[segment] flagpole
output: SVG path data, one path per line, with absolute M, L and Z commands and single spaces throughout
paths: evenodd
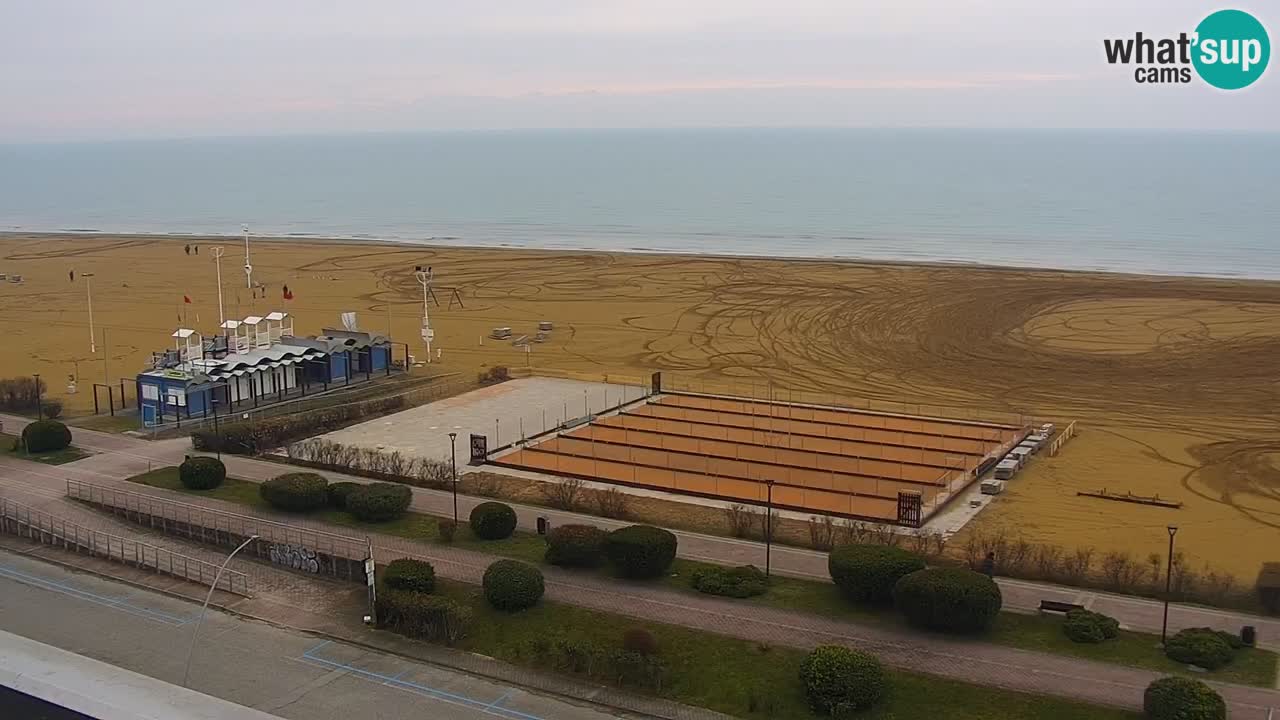
M 221 280 L 220 265 L 220 261 L 225 249 L 221 246 L 215 246 L 211 251 L 215 260 L 217 277 L 218 302 L 219 312 L 219 327 L 221 328 L 225 321 L 223 306 L 223 290 Z

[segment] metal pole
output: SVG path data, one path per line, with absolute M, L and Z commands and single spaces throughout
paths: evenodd
M 81 277 L 85 279 L 86 283 L 86 288 L 88 311 L 90 342 L 91 353 L 96 353 L 96 336 L 94 328 L 92 303 L 91 284 L 91 280 L 95 273 L 90 272 L 88 273 L 82 273 Z
M 253 269 L 250 260 L 250 253 L 249 230 L 247 224 L 242 226 L 245 248 L 245 263 L 244 268 L 246 275 L 247 288 L 253 289 L 252 278 L 252 273 Z
M 416 270 L 415 274 L 423 289 L 423 318 L 422 337 L 424 341 L 426 349 L 426 363 L 431 364 L 431 342 L 433 334 L 429 322 L 429 308 L 428 303 L 429 289 L 433 274 L 430 267 L 424 272 L 419 266 Z
M 766 577 L 770 577 L 771 567 L 771 548 L 772 526 L 772 489 L 774 484 L 774 480 L 766 480 L 767 490 L 766 538 Z
M 457 432 L 450 432 L 449 435 L 451 442 L 452 478 L 453 510 L 453 517 L 455 528 L 458 522 L 457 487 L 456 443 Z
M 38 373 L 33 375 L 35 382 L 37 404 L 37 415 L 38 421 L 43 419 L 42 410 L 42 402 L 40 384 L 40 374 Z
M 217 384 L 210 389 L 210 398 L 209 402 L 213 410 L 213 420 L 215 439 L 215 448 L 218 460 L 221 460 L 221 439 L 218 422 L 217 407 Z
M 1169 598 L 1171 591 L 1171 582 L 1174 542 L 1174 538 L 1178 529 L 1176 526 L 1168 526 L 1167 529 L 1169 535 L 1168 558 L 1168 563 L 1166 579 L 1166 589 L 1164 600 L 1162 630 L 1162 645 L 1166 644 L 1169 606 Z
M 215 576 L 193 629 L 191 642 L 185 667 L 182 686 L 187 688 L 192 659 L 198 636 L 199 631 L 210 601 L 222 574 L 230 560 L 241 550 L 259 537 L 255 534 L 246 539 L 243 543 L 230 553 L 219 568 Z
M 224 254 L 224 247 L 220 246 L 215 246 L 211 251 L 212 255 L 215 260 L 217 277 L 218 302 L 219 312 L 219 327 L 221 328 L 225 321 L 224 312 L 223 293 L 223 289 L 221 281 L 220 262 L 221 258 Z M 227 332 L 223 329 L 224 334 Z

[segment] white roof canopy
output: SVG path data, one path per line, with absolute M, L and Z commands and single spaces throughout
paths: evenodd
M 277 311 L 273 311 L 266 316 L 266 319 L 272 321 L 279 321 L 283 319 L 288 316 L 288 313 Z
M 259 316 L 249 316 L 243 319 L 243 323 L 250 325 L 257 325 L 264 319 Z
M 171 337 L 178 338 L 187 338 L 196 333 L 193 329 L 180 328 L 173 333 L 172 333 Z
M 219 326 L 225 329 L 235 329 L 242 323 L 238 320 L 230 319 L 232 320 L 227 320 Z

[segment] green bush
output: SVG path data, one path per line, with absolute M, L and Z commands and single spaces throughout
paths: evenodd
M 63 408 L 63 403 L 58 400 L 47 400 L 42 402 L 42 412 L 44 417 L 50 419 L 57 419 L 62 416 Z
M 288 473 L 266 481 L 259 486 L 259 494 L 268 504 L 277 509 L 292 512 L 307 512 L 323 507 L 328 502 L 327 489 L 328 481 L 321 476 L 313 473 Z
M 220 486 L 226 478 L 226 471 L 224 463 L 216 458 L 200 456 L 188 456 L 179 467 L 179 478 L 182 485 L 188 489 L 197 490 L 208 490 Z
M 365 522 L 384 522 L 401 517 L 407 510 L 412 500 L 412 490 L 407 486 L 394 483 L 376 482 L 359 486 L 347 495 L 345 503 L 347 511 L 356 518 Z
M 516 513 L 510 506 L 499 502 L 488 501 L 479 504 L 471 511 L 469 519 L 471 529 L 476 537 L 488 540 L 498 540 L 510 537 L 514 531 L 517 523 Z
M 619 574 L 625 577 L 640 579 L 654 578 L 663 575 L 674 560 L 677 548 L 677 537 L 665 529 L 643 525 L 633 525 L 613 531 L 606 538 L 605 555 Z
M 900 579 L 894 587 L 894 604 L 912 625 L 927 629 L 950 632 L 971 633 L 986 630 L 996 618 L 1002 604 L 1001 592 L 992 579 L 983 574 L 960 568 L 933 568 L 914 572 Z
M 1263 564 L 1255 583 L 1255 587 L 1260 602 L 1266 611 L 1274 615 L 1280 615 L 1280 562 L 1269 562 Z
M 384 585 L 377 594 L 376 609 L 379 626 L 412 637 L 454 645 L 462 638 L 473 617 L 472 610 L 449 599 L 424 593 L 397 590 Z
M 1152 720 L 1224 720 L 1227 716 L 1225 702 L 1219 694 L 1203 682 L 1190 678 L 1178 676 L 1170 676 L 1158 679 L 1149 684 L 1144 693 L 1143 704 L 1144 716 Z
M 348 481 L 333 482 L 327 486 L 327 498 L 330 506 L 337 509 L 345 509 L 347 497 L 354 491 L 360 487 L 360 483 Z
M 511 612 L 523 610 L 536 604 L 544 593 L 544 582 L 541 570 L 531 565 L 514 560 L 504 559 L 492 563 L 483 575 L 482 585 L 486 599 L 495 609 Z
M 1219 668 L 1229 663 L 1233 658 L 1235 652 L 1231 641 L 1223 636 L 1228 634 L 1206 628 L 1189 628 L 1180 631 L 1168 639 L 1164 649 L 1167 656 L 1175 661 L 1211 670 Z
M 621 646 L 624 652 L 645 656 L 651 656 L 658 654 L 658 646 L 656 640 L 651 632 L 643 628 L 630 628 L 623 633 Z
M 72 435 L 66 425 L 58 421 L 49 419 L 32 422 L 25 426 L 21 435 L 23 443 L 27 451 L 31 453 L 45 453 L 64 449 L 71 445 Z
M 841 646 L 828 645 L 816 647 L 802 662 L 800 676 L 811 710 L 820 715 L 846 718 L 859 711 L 872 707 L 884 697 L 887 681 L 883 666 L 875 656 Z
M 854 544 L 835 548 L 829 555 L 828 563 L 830 575 L 844 597 L 852 601 L 885 604 L 892 602 L 894 586 L 901 577 L 926 568 L 925 559 L 904 549 L 882 545 Z
M 547 548 L 545 554 L 545 561 L 550 564 L 569 567 L 597 567 L 604 562 L 604 545 L 607 535 L 603 530 L 594 526 L 579 524 L 568 524 L 553 528 L 547 535 Z
M 1065 635 L 1074 642 L 1092 644 L 1100 643 L 1108 639 L 1112 639 L 1118 636 L 1119 624 L 1117 620 L 1106 615 L 1082 609 L 1077 609 L 1067 612 L 1062 628 Z
M 754 566 L 748 565 L 730 568 L 718 566 L 699 568 L 691 574 L 690 585 L 699 592 L 736 598 L 745 598 L 760 595 L 766 592 L 768 580 L 763 572 Z
M 395 559 L 387 565 L 382 574 L 384 583 L 390 588 L 405 591 L 423 593 L 430 593 L 434 591 L 435 585 L 435 574 L 433 566 L 428 562 L 410 558 Z

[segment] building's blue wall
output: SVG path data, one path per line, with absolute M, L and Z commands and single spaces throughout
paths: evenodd
M 330 380 L 346 379 L 347 375 L 347 368 L 349 361 L 349 353 L 345 352 L 336 352 L 329 356 L 330 362 Z
M 372 370 L 385 370 L 389 364 L 390 348 L 387 344 L 371 347 Z

